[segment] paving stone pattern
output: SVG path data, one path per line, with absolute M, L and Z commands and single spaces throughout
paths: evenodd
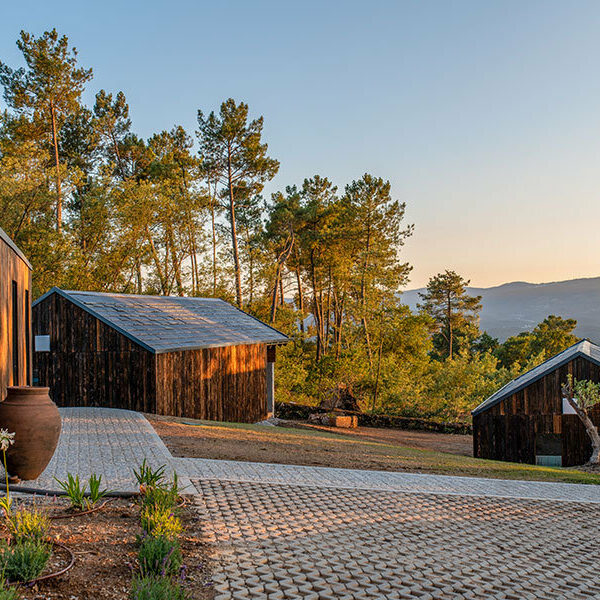
M 153 469 L 166 464 L 168 473 L 176 468 L 172 463 L 173 457 L 160 438 L 142 414 L 132 411 L 117 409 L 95 408 L 59 408 L 62 419 L 62 429 L 57 449 L 47 468 L 37 480 L 24 482 L 23 485 L 40 489 L 55 490 L 60 489 L 54 477 L 64 480 L 69 472 L 85 480 L 93 473 L 102 476 L 102 485 L 113 491 L 131 492 L 138 489 L 132 469 L 138 469 L 145 457 Z M 185 491 L 195 491 L 186 475 L 181 472 L 180 483 Z M 1 477 L 4 478 L 4 471 L 0 468 Z
M 598 508 L 595 504 L 383 491 L 211 480 L 195 481 L 199 492 L 198 509 L 206 520 L 204 529 L 207 540 L 215 546 L 214 576 L 216 600 L 259 598 L 268 600 L 299 599 L 325 600 L 376 599 L 553 599 L 560 600 L 600 598 L 600 580 L 597 563 L 598 537 Z
M 225 481 L 270 482 L 268 483 L 351 488 L 358 489 L 391 490 L 409 492 L 426 492 L 430 493 L 573 501 L 600 503 L 600 485 L 571 484 L 491 479 L 423 474 L 359 470 L 319 467 L 299 466 L 203 459 L 180 459 L 175 459 L 178 470 L 196 479 L 217 479 Z

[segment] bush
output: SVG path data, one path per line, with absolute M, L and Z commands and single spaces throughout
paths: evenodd
M 160 484 L 152 485 L 145 488 L 144 492 L 142 495 L 142 507 L 153 507 L 157 510 L 162 510 L 173 509 L 176 505 L 179 499 L 178 479 L 175 473 L 172 485 Z
M 182 564 L 182 557 L 180 547 L 177 541 L 173 540 L 161 535 L 162 536 L 147 536 L 142 540 L 138 553 L 138 559 L 140 571 L 142 576 L 171 576 L 176 575 L 180 572 Z
M 0 587 L 0 600 L 19 600 L 19 596 L 15 588 L 9 587 L 4 583 Z
M 43 512 L 34 507 L 30 509 L 23 507 L 19 507 L 8 519 L 8 527 L 13 539 L 17 543 L 27 540 L 42 542 L 47 538 L 50 527 L 50 521 L 47 515 Z
M 166 578 L 146 576 L 136 576 L 133 580 L 130 595 L 130 600 L 188 600 L 188 595 L 179 583 L 170 578 Z
M 162 508 L 151 505 L 142 508 L 141 515 L 141 525 L 144 531 L 148 534 L 157 537 L 163 536 L 169 539 L 174 539 L 182 532 L 182 525 L 180 520 L 175 514 L 171 508 Z
M 41 575 L 49 559 L 51 552 L 51 548 L 50 544 L 37 540 L 26 539 L 10 545 L 4 543 L 1 552 L 1 557 L 2 569 L 6 578 L 10 581 L 15 581 L 26 582 L 36 578 Z

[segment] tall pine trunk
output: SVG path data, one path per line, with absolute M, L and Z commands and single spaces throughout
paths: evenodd
M 235 212 L 235 203 L 234 201 L 231 156 L 231 144 L 228 147 L 228 177 L 230 225 L 231 229 L 232 244 L 234 263 L 234 268 L 236 295 L 236 302 L 239 308 L 242 308 L 243 304 L 241 281 L 241 272 L 237 236 Z
M 56 192 L 57 197 L 56 204 L 56 229 L 59 234 L 62 230 L 62 196 L 61 185 L 60 166 L 58 144 L 58 140 L 56 120 L 56 114 L 54 102 L 51 99 L 50 103 L 52 126 L 52 134 L 54 150 L 55 170 Z

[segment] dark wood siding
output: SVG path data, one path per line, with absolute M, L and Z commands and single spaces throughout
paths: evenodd
M 535 464 L 536 437 L 551 434 L 560 435 L 562 440 L 562 466 L 571 466 L 586 463 L 591 453 L 591 445 L 584 427 L 576 415 L 563 415 L 561 386 L 566 380 L 568 374 L 579 380 L 586 379 L 600 383 L 600 367 L 582 357 L 578 357 L 534 382 L 524 389 L 508 397 L 489 409 L 473 417 L 473 448 L 475 457 Z M 592 409 L 592 418 L 596 424 L 600 426 L 600 405 Z
M 157 355 L 157 413 L 162 414 L 212 420 L 243 422 L 256 422 L 267 417 L 266 394 L 266 347 L 262 344 L 254 344 L 175 352 Z
M 28 374 L 30 367 L 29 338 L 31 333 L 28 327 L 30 320 L 29 314 L 30 308 L 31 272 L 28 266 L 4 240 L 0 237 L 0 400 L 5 399 L 7 386 L 16 385 L 27 385 L 31 383 Z M 16 308 L 16 315 L 13 309 L 13 286 L 15 291 L 14 299 Z M 16 323 L 18 331 L 13 331 Z
M 147 412 L 155 412 L 155 355 L 148 351 L 58 294 L 53 294 L 33 307 L 33 325 L 34 335 L 50 335 L 50 352 L 34 352 L 34 379 L 38 385 L 50 387 L 53 400 L 60 406 L 99 406 L 121 408 Z

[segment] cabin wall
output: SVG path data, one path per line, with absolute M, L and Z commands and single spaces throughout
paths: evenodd
M 173 352 L 157 355 L 157 414 L 212 420 L 240 422 L 256 422 L 267 418 L 267 387 L 266 374 L 267 352 L 265 344 L 255 344 Z
M 50 386 L 50 396 L 60 406 L 97 406 L 127 409 L 153 413 L 155 409 L 155 386 L 156 380 L 155 355 L 61 296 L 55 292 L 33 307 L 33 336 L 50 335 L 50 352 L 34 351 L 34 385 Z
M 31 297 L 31 271 L 28 266 L 2 238 L 0 238 L 0 401 L 6 397 L 6 387 L 14 385 L 31 385 Z M 15 283 L 17 312 L 13 311 L 13 281 Z M 17 326 L 16 333 L 16 353 L 13 349 L 13 342 L 14 322 Z
M 566 381 L 568 373 L 578 380 L 586 379 L 600 383 L 600 367 L 582 357 L 578 357 L 483 412 L 473 417 L 473 448 L 475 457 L 525 463 L 536 464 L 536 443 L 544 435 L 552 435 L 559 436 L 562 444 L 562 466 L 572 466 L 586 463 L 591 453 L 591 445 L 584 427 L 576 415 L 563 415 L 561 385 Z M 600 405 L 591 410 L 592 420 L 600 427 Z

